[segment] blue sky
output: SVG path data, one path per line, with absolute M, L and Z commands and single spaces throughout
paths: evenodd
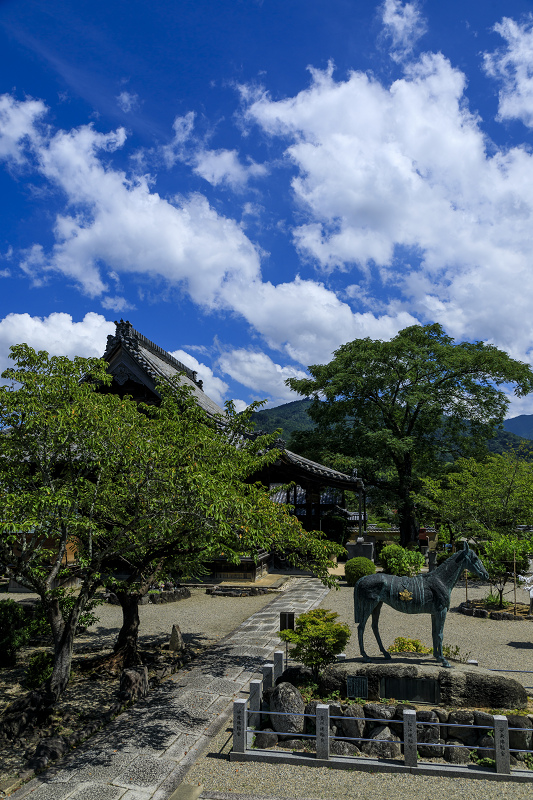
M 522 0 L 427 0 L 422 2 L 339 0 L 150 0 L 75 0 L 0 0 L 0 368 L 7 364 L 9 345 L 22 341 L 54 353 L 101 355 L 115 319 L 122 318 L 197 370 L 208 393 L 218 402 L 234 398 L 239 408 L 258 398 L 272 405 L 298 398 L 283 385 L 286 377 L 305 374 L 306 365 L 328 362 L 335 347 L 359 337 L 388 339 L 409 324 L 439 322 L 454 339 L 489 341 L 521 360 L 533 363 L 532 263 L 533 167 L 533 2 Z M 510 415 L 533 412 L 533 398 L 512 401 Z

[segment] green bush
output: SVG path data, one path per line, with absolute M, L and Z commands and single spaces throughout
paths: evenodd
M 291 652 L 293 657 L 312 670 L 314 677 L 318 678 L 321 669 L 336 660 L 336 655 L 343 651 L 351 635 L 348 625 L 334 622 L 339 615 L 326 609 L 318 608 L 300 615 L 296 621 L 295 630 L 284 630 L 279 633 L 280 638 L 295 645 Z
M 34 689 L 40 686 L 51 677 L 53 669 L 54 658 L 50 652 L 41 651 L 33 654 L 29 660 L 26 672 L 25 683 L 28 688 Z
M 424 563 L 424 558 L 423 554 L 416 550 L 408 550 L 396 544 L 391 544 L 382 549 L 380 557 L 384 573 L 400 576 L 413 576 L 419 573 Z
M 410 652 L 424 654 L 428 654 L 432 652 L 432 648 L 427 646 L 417 639 L 402 637 L 396 637 L 393 643 L 389 648 L 389 652 L 399 653 Z
M 364 557 L 355 557 L 346 562 L 345 567 L 345 575 L 348 585 L 353 586 L 363 576 L 374 574 L 376 571 L 375 565 L 371 560 Z
M 0 666 L 13 666 L 16 662 L 17 651 L 29 641 L 29 634 L 26 621 L 26 616 L 22 607 L 15 601 L 10 599 L 0 601 Z

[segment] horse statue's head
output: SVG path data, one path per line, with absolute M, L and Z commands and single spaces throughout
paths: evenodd
M 465 547 L 462 553 L 464 553 L 464 568 L 476 574 L 480 579 L 489 580 L 489 575 L 483 563 L 474 550 L 470 549 L 467 542 L 465 542 Z

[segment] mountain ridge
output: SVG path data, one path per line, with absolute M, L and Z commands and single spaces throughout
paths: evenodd
M 282 430 L 281 437 L 287 441 L 293 432 L 311 430 L 316 426 L 306 412 L 313 401 L 309 399 L 296 400 L 270 409 L 266 409 L 253 413 L 252 419 L 256 425 L 256 429 L 271 433 L 280 427 Z M 519 446 L 525 440 L 533 440 L 533 415 L 522 415 L 503 421 L 503 430 L 499 431 L 494 439 L 489 442 L 489 451 L 494 452 L 503 452 Z

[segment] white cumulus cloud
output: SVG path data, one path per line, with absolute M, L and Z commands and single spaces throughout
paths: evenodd
M 266 392 L 274 398 L 270 405 L 296 399 L 295 395 L 285 384 L 285 380 L 290 377 L 304 378 L 306 373 L 293 366 L 282 366 L 274 361 L 264 352 L 247 348 L 237 348 L 222 354 L 218 362 L 220 369 L 236 381 L 253 390 L 257 399 L 264 399 Z
M 353 271 L 362 283 L 377 281 L 382 296 L 390 300 L 386 315 L 398 319 L 400 311 L 424 321 L 439 321 L 455 338 L 483 338 L 503 347 L 516 357 L 526 358 L 531 346 L 533 330 L 528 302 L 533 290 L 530 252 L 533 215 L 533 155 L 524 147 L 499 148 L 488 141 L 479 118 L 468 109 L 465 75 L 440 54 L 427 54 L 404 66 L 405 76 L 387 86 L 363 72 L 351 72 L 346 79 L 335 80 L 332 65 L 325 71 L 313 70 L 311 85 L 293 97 L 274 102 L 267 93 L 253 96 L 246 115 L 268 134 L 289 142 L 285 153 L 298 170 L 292 182 L 294 197 L 307 220 L 293 229 L 294 241 L 304 257 L 311 258 L 324 272 Z M 351 339 L 360 317 L 353 318 L 342 309 L 344 341 Z M 286 329 L 292 345 L 299 347 L 289 320 Z M 261 292 L 282 294 L 280 287 L 262 287 Z M 379 319 L 369 314 L 368 328 L 377 328 Z
M 114 323 L 105 319 L 102 315 L 92 312 L 87 313 L 81 321 L 75 322 L 70 314 L 55 312 L 46 317 L 38 317 L 25 313 L 10 313 L 0 321 L 0 373 L 13 363 L 9 358 L 9 349 L 12 345 L 25 343 L 37 350 L 45 350 L 52 355 L 64 355 L 71 358 L 75 356 L 90 357 L 101 357 L 106 349 L 107 335 L 113 335 L 115 331 Z
M 46 139 L 34 141 L 34 153 L 40 174 L 64 191 L 69 203 L 65 212 L 57 215 L 54 228 L 55 244 L 48 253 L 38 244 L 30 248 L 21 265 L 38 280 L 39 273 L 55 271 L 77 281 L 87 295 L 94 297 L 105 294 L 108 288 L 101 271 L 102 263 L 119 274 L 129 273 L 156 276 L 184 288 L 196 304 L 216 308 L 223 285 L 235 276 L 251 281 L 259 275 L 259 256 L 257 250 L 235 221 L 222 216 L 213 209 L 205 197 L 199 194 L 167 200 L 151 190 L 149 175 L 129 175 L 103 162 L 102 156 L 123 147 L 127 137 L 123 128 L 106 134 L 95 131 L 90 125 L 68 131 L 60 131 Z M 8 103 L 6 119 L 0 119 L 0 134 L 17 126 L 17 119 L 35 116 L 33 106 L 22 113 L 23 103 Z M 29 124 L 22 130 L 32 132 Z
M 189 112 L 185 115 L 176 117 L 173 124 L 174 136 L 170 143 L 161 148 L 161 152 L 166 163 L 170 168 L 178 160 L 190 165 L 194 172 L 214 186 L 225 185 L 235 191 L 243 190 L 251 178 L 262 177 L 268 173 L 268 168 L 249 159 L 244 164 L 240 161 L 238 150 L 220 149 L 209 149 L 197 138 L 193 135 L 195 119 L 195 112 Z
M 24 160 L 23 152 L 24 144 L 30 140 L 34 140 L 39 136 L 35 125 L 46 112 L 46 107 L 42 101 L 29 99 L 22 102 L 16 100 L 11 95 L 5 94 L 0 96 L 0 159 L 10 159 L 19 163 Z
M 506 46 L 484 56 L 484 63 L 487 73 L 501 81 L 502 87 L 499 96 L 499 119 L 520 119 L 527 127 L 533 127 L 533 21 L 531 17 L 527 22 L 520 24 L 510 18 L 504 17 L 502 21 L 494 26 L 494 30 L 505 40 Z
M 212 369 L 182 349 L 170 352 L 172 356 L 191 369 L 197 372 L 198 379 L 203 381 L 203 390 L 212 400 L 220 406 L 223 406 L 227 398 L 228 384 L 214 374 Z
M 403 3 L 399 0 L 385 0 L 381 9 L 384 32 L 391 39 L 392 49 L 392 57 L 396 60 L 400 60 L 410 53 L 418 40 L 425 33 L 427 28 L 425 20 L 422 16 L 417 2 L 409 3 Z

